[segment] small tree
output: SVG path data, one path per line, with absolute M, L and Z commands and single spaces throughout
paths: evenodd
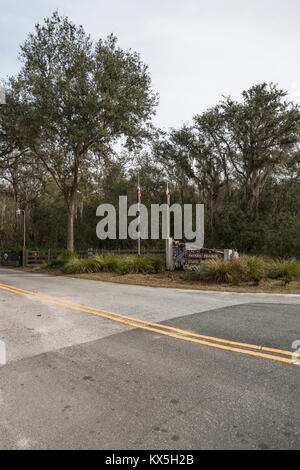
M 41 161 L 63 194 L 68 214 L 67 233 L 67 249 L 74 251 L 74 218 L 76 194 L 82 179 L 88 170 L 95 167 L 99 163 L 99 159 L 110 152 L 114 143 L 122 137 L 129 148 L 146 137 L 150 125 L 149 121 L 157 103 L 157 97 L 151 90 L 151 84 L 147 68 L 142 62 L 138 54 L 131 51 L 124 51 L 118 47 L 116 38 L 111 35 L 104 41 L 100 40 L 94 43 L 81 27 L 71 23 L 67 17 L 60 17 L 56 11 L 43 25 L 37 24 L 34 31 L 21 47 L 21 58 L 23 65 L 17 79 L 12 81 L 14 90 L 23 106 L 22 114 L 24 119 L 22 134 L 22 144 L 30 149 L 34 156 Z

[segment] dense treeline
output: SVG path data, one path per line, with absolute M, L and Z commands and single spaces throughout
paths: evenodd
M 146 205 L 165 202 L 165 182 L 170 181 L 171 201 L 181 203 L 205 203 L 205 246 L 210 247 L 234 247 L 243 252 L 251 252 L 287 257 L 300 256 L 300 111 L 295 104 L 288 102 L 286 93 L 273 84 L 258 84 L 243 93 L 240 101 L 224 98 L 213 108 L 193 118 L 192 123 L 166 133 L 153 128 L 151 122 L 158 100 L 152 90 L 148 70 L 137 54 L 118 48 L 116 39 L 112 36 L 94 43 L 83 30 L 55 13 L 41 25 L 37 25 L 34 34 L 30 34 L 21 48 L 22 67 L 19 74 L 6 82 L 6 105 L 0 105 L 0 249 L 14 248 L 22 244 L 22 219 L 15 214 L 18 207 L 25 209 L 27 221 L 27 245 L 33 248 L 43 247 L 72 248 L 131 246 L 133 242 L 99 241 L 96 237 L 96 207 L 103 202 L 118 205 L 119 195 L 128 195 L 129 204 L 136 202 L 137 176 L 139 172 L 142 190 L 142 202 Z

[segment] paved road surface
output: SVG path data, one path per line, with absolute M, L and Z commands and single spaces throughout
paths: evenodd
M 34 274 L 1 268 L 0 276 L 0 339 L 6 343 L 7 364 L 0 367 L 0 449 L 7 449 L 217 449 L 287 449 L 300 447 L 300 367 L 289 363 L 291 356 L 218 342 L 222 339 L 290 352 L 292 343 L 300 338 L 300 296 L 223 293 L 150 288 Z M 187 336 L 174 330 L 160 329 L 140 323 L 137 329 L 120 316 L 120 322 L 98 316 L 103 314 L 95 308 L 198 334 L 216 338 L 211 345 L 202 344 L 203 338 Z M 91 312 L 85 307 L 79 310 L 74 303 L 94 308 Z M 23 290 L 9 289 L 7 284 Z M 23 289 L 40 295 L 26 294 Z M 219 349 L 218 345 L 234 350 Z

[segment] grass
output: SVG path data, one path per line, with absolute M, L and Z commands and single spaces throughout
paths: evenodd
M 220 260 L 210 260 L 203 263 L 199 273 L 199 280 L 208 282 L 225 283 L 237 285 L 243 283 L 252 282 L 258 286 L 263 279 L 278 279 L 282 281 L 285 286 L 291 282 L 300 278 L 300 263 L 295 260 L 284 260 L 278 259 L 272 260 L 267 260 L 259 256 L 244 256 L 237 258 L 233 258 L 228 261 Z
M 55 261 L 49 264 L 42 265 L 42 269 L 59 269 L 64 274 L 82 274 L 102 272 L 109 272 L 121 274 L 123 275 L 131 273 L 140 274 L 150 274 L 161 273 L 165 271 L 165 262 L 163 257 L 157 255 L 133 256 L 132 255 L 128 256 L 96 255 L 90 258 L 80 258 L 74 253 L 66 252 Z
M 200 272 L 185 271 L 170 273 L 165 273 L 165 262 L 163 257 L 155 255 L 141 256 L 141 257 L 130 255 L 126 256 L 96 255 L 87 259 L 80 259 L 75 255 L 68 254 L 53 265 L 44 265 L 43 269 L 55 275 L 65 275 L 90 279 L 128 284 L 132 284 L 159 287 L 169 287 L 219 291 L 266 293 L 277 293 L 300 294 L 300 263 L 296 260 L 288 260 L 264 258 L 260 256 L 241 256 L 226 262 L 220 259 L 203 262 Z M 41 272 L 41 267 L 34 267 L 35 270 Z M 24 268 L 30 270 L 34 268 Z
M 281 279 L 279 278 L 288 279 L 294 279 L 300 277 L 300 263 L 293 259 L 292 260 L 276 259 L 271 261 L 268 265 L 267 270 L 267 277 L 273 279 Z
M 300 295 L 300 280 L 293 280 L 285 286 L 282 279 L 262 279 L 258 286 L 253 281 L 245 282 L 238 284 L 231 284 L 227 282 L 217 283 L 213 281 L 210 282 L 199 280 L 199 273 L 183 271 L 170 274 L 168 272 L 151 274 L 130 273 L 126 274 L 122 274 L 115 272 L 101 271 L 93 273 L 71 274 L 65 274 L 59 269 L 41 269 L 41 266 L 32 266 L 23 268 L 12 268 L 10 269 L 24 270 L 30 272 L 50 274 L 54 276 L 63 276 L 79 278 L 105 282 L 111 282 L 126 285 L 138 285 L 152 287 L 187 289 L 191 290 L 210 291 L 245 293 L 261 293 L 284 294 L 296 294 Z

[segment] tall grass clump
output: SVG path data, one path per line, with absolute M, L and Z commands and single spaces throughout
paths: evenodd
M 78 259 L 78 255 L 74 252 L 66 250 L 65 252 L 58 256 L 56 260 L 51 261 L 50 266 L 51 267 L 55 268 L 56 267 L 62 267 L 67 263 L 72 260 L 74 260 Z
M 300 263 L 296 260 L 292 259 L 290 260 L 278 259 L 274 259 L 269 262 L 267 268 L 267 276 L 272 279 L 296 279 L 300 277 Z
M 148 255 L 144 256 L 136 256 L 120 257 L 119 272 L 123 274 L 132 273 L 150 274 L 161 273 L 165 271 L 165 262 L 163 257 L 156 255 Z
M 83 259 L 76 258 L 72 258 L 68 260 L 62 267 L 62 271 L 66 274 L 74 274 L 79 273 L 77 274 L 93 273 L 98 272 L 102 270 L 102 265 L 101 260 L 96 257 L 93 257 L 89 258 L 81 258 Z
M 120 266 L 120 257 L 109 255 L 107 255 L 103 257 L 103 271 L 110 272 L 119 272 Z
M 251 278 L 257 286 L 259 284 L 261 280 L 265 277 L 266 273 L 266 263 L 263 257 L 259 256 L 248 256 L 247 259 L 247 263 L 249 270 Z
M 154 269 L 156 273 L 162 273 L 166 271 L 166 264 L 165 259 L 163 256 L 152 254 L 154 255 L 148 255 L 147 257 L 151 266 L 153 266 Z
M 210 282 L 214 281 L 218 283 L 225 282 L 227 281 L 228 271 L 229 273 L 229 268 L 228 263 L 221 259 L 214 260 L 209 260 L 204 262 L 201 266 L 199 274 L 199 279 Z
M 134 261 L 134 271 L 137 273 L 148 274 L 152 274 L 156 273 L 156 271 L 155 267 L 151 262 L 149 258 L 145 256 L 140 256 L 142 257 L 136 257 Z
M 200 268 L 199 278 L 204 281 L 208 281 L 220 283 L 227 283 L 238 284 L 241 282 L 248 282 L 252 280 L 257 284 L 265 277 L 265 264 L 263 258 L 255 256 L 241 256 L 237 258 L 231 258 L 228 262 L 221 259 L 205 261 Z
M 136 273 L 159 273 L 165 271 L 165 265 L 164 258 L 156 255 L 142 256 L 141 257 L 135 256 L 122 256 L 104 255 L 104 256 L 97 254 L 89 258 L 78 258 L 77 254 L 72 253 L 72 256 L 68 254 L 64 257 L 62 256 L 57 260 L 57 264 L 54 266 L 59 266 L 62 272 L 66 274 L 74 274 L 93 273 L 102 271 L 109 272 L 113 272 L 121 274 Z
M 262 279 L 270 278 L 273 279 L 282 279 L 285 284 L 286 285 L 294 279 L 300 279 L 300 264 L 297 260 L 271 259 L 266 259 L 261 256 L 241 256 L 238 258 L 233 258 L 226 262 L 222 259 L 205 261 L 201 266 L 200 271 L 199 278 L 204 281 L 222 282 L 227 283 L 237 284 L 241 282 L 246 282 L 253 281 L 257 286 Z
M 237 284 L 241 282 L 246 282 L 250 280 L 251 278 L 251 274 L 250 269 L 248 264 L 248 260 L 246 256 L 241 256 L 237 258 L 231 258 L 231 260 L 227 262 L 228 266 L 228 271 L 226 281 L 230 283 Z

